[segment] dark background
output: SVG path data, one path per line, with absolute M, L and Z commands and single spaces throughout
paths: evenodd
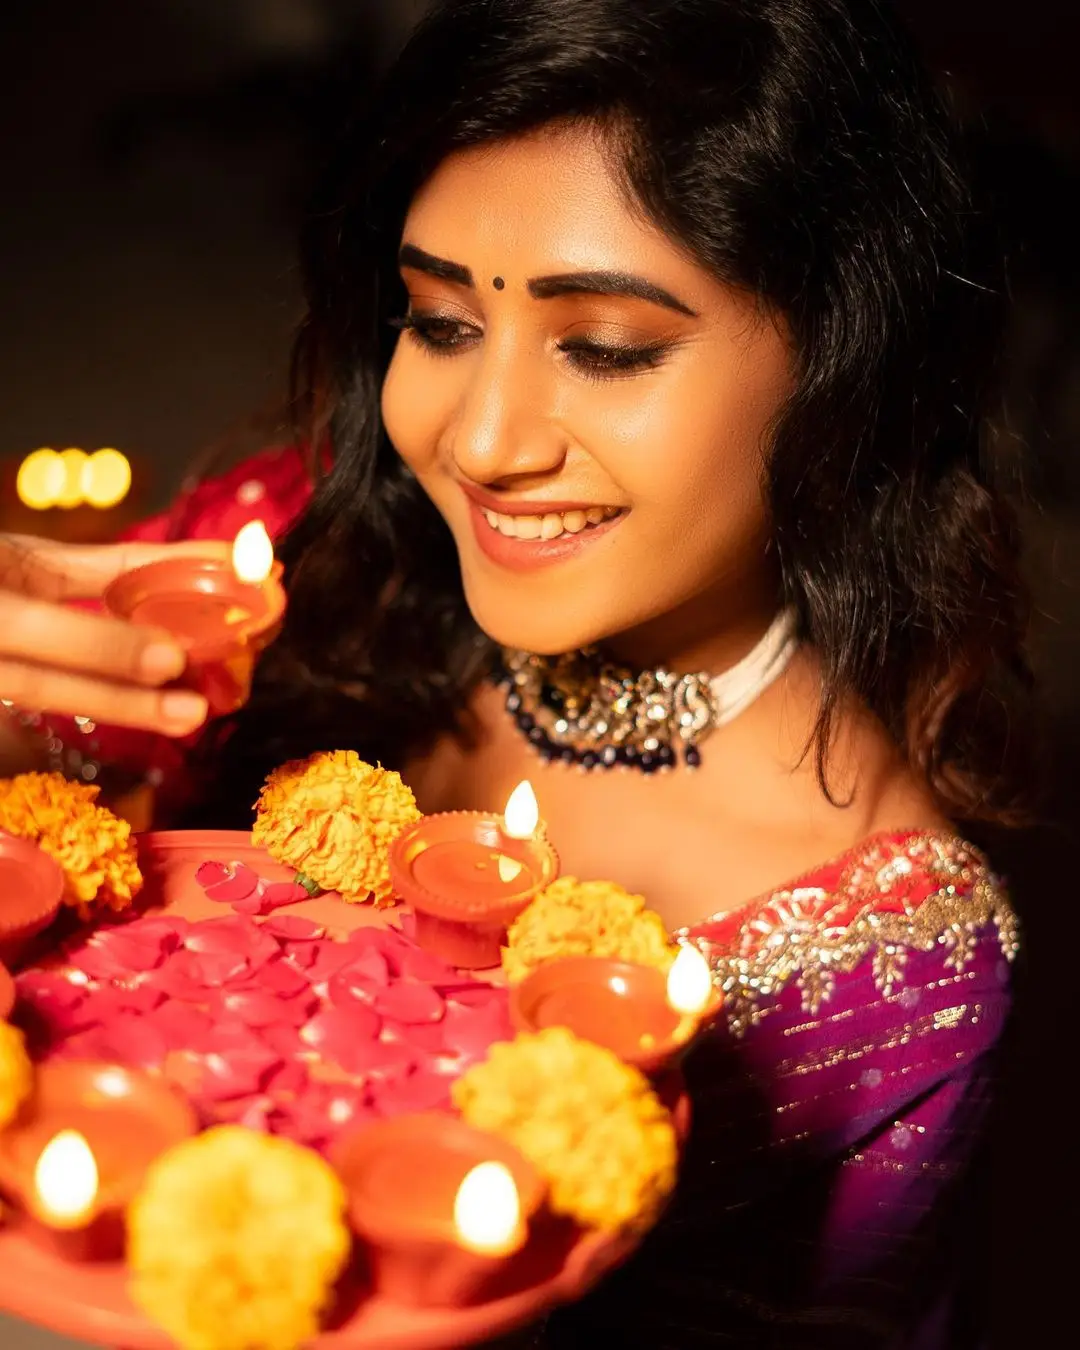
M 423 5 L 416 0 L 0 0 L 0 526 L 87 533 L 112 530 L 125 515 L 163 505 L 190 467 L 213 453 L 232 458 L 286 433 L 279 414 L 291 332 L 300 312 L 292 235 L 345 83 L 380 65 Z M 1078 981 L 1075 861 L 1080 840 L 1075 768 L 1080 740 L 1080 280 L 1074 207 L 1080 175 L 1080 110 L 1075 71 L 1080 42 L 1078 0 L 900 0 L 931 63 L 947 79 L 972 134 L 981 186 L 995 199 L 1012 257 L 1013 314 L 1007 352 L 1008 412 L 1001 443 L 1020 490 L 1037 608 L 1034 649 L 1048 708 L 1053 785 L 1043 827 L 1002 850 L 1029 935 L 1003 1092 L 986 1173 L 988 1253 L 974 1252 L 993 1313 L 995 1346 L 1073 1342 L 1074 1148 L 1063 1083 L 1075 1053 L 1072 987 Z M 28 522 L 13 500 L 14 473 L 21 457 L 38 445 L 122 448 L 135 464 L 131 502 L 109 518 L 55 513 Z M 47 1343 L 0 1320 L 3 1350 Z

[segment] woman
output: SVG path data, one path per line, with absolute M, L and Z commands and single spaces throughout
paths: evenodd
M 726 994 L 727 1024 L 688 1067 L 697 1121 L 675 1205 L 637 1260 L 543 1333 L 551 1344 L 700 1345 L 957 1346 L 964 1179 L 1005 1008 L 1015 926 L 1001 889 L 952 821 L 1009 822 L 1020 802 L 1024 668 L 1013 531 L 979 448 L 995 301 L 971 251 L 972 216 L 943 112 L 907 45 L 874 0 L 446 0 L 409 44 L 330 173 L 304 242 L 309 309 L 296 364 L 308 387 L 309 440 L 332 460 L 310 500 L 300 452 L 276 451 L 197 492 L 142 532 L 143 541 L 228 538 L 254 515 L 282 528 L 291 602 L 285 632 L 263 660 L 250 706 L 192 755 L 200 816 L 245 820 L 262 774 L 289 756 L 348 745 L 401 769 L 427 812 L 498 804 L 521 777 L 531 778 L 568 873 L 622 881 L 709 953 Z M 51 606 L 56 595 L 91 592 L 129 556 L 43 551 L 21 542 L 6 549 L 22 569 L 8 596 L 0 690 L 12 699 L 176 733 L 192 730 L 206 711 L 159 692 L 180 658 L 166 639 Z M 153 741 L 155 779 L 176 784 L 183 744 Z M 114 753 L 129 766 L 146 748 L 125 743 Z

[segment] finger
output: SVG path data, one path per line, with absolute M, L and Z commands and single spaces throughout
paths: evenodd
M 0 658 L 22 658 L 42 667 L 56 666 L 75 673 L 98 675 L 111 680 L 155 686 L 180 677 L 187 661 L 183 649 L 167 631 L 138 626 L 115 617 L 77 610 L 7 591 L 0 591 Z
M 109 583 L 124 572 L 167 557 L 184 556 L 204 557 L 218 561 L 229 561 L 233 544 L 214 540 L 191 540 L 165 544 L 130 542 L 108 545 L 72 546 L 55 541 L 11 534 L 0 536 L 0 587 L 54 601 L 99 597 Z
M 208 713 L 207 700 L 192 691 L 180 689 L 154 690 L 103 681 L 61 670 L 47 669 L 24 662 L 0 659 L 0 696 L 20 706 L 67 716 L 83 716 L 103 724 L 148 730 L 175 737 L 184 736 L 196 730 L 205 722 Z

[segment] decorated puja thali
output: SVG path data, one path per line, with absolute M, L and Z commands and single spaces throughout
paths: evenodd
M 565 934 L 579 883 L 557 876 L 557 859 L 536 819 L 514 829 L 511 811 L 490 818 L 406 816 L 387 830 L 381 773 L 350 757 L 332 771 L 375 848 L 351 869 L 357 890 L 323 890 L 311 873 L 327 878 L 310 849 L 303 869 L 282 841 L 271 779 L 254 832 L 161 832 L 132 836 L 105 866 L 94 898 L 61 875 L 61 917 L 21 942 L 15 904 L 7 907 L 10 1021 L 0 1024 L 0 1308 L 66 1335 L 126 1350 L 232 1350 L 233 1346 L 449 1347 L 476 1343 L 521 1326 L 585 1292 L 635 1248 L 670 1194 L 689 1111 L 679 1086 L 678 1057 L 712 1011 L 710 997 L 665 978 L 680 960 L 635 897 L 613 896 L 608 942 L 550 951 L 544 914 Z M 43 832 L 34 868 L 64 874 L 64 858 Z M 495 934 L 502 938 L 505 969 L 477 966 Z M 603 1147 L 613 1182 L 597 1187 L 597 1149 Z M 124 875 L 142 879 L 123 904 Z M 427 834 L 439 851 L 421 864 Z M 494 869 L 472 886 L 473 870 Z

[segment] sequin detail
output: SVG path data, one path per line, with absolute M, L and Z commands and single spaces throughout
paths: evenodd
M 831 996 L 837 977 L 870 960 L 875 987 L 887 998 L 903 983 L 908 953 L 940 951 L 946 967 L 961 974 L 971 959 L 981 934 L 992 927 L 1007 961 L 1014 959 L 1019 947 L 1018 923 L 1003 886 L 979 851 L 956 837 L 930 833 L 875 837 L 850 855 L 835 887 L 796 886 L 778 891 L 735 915 L 719 916 L 675 935 L 694 940 L 710 961 L 732 1033 L 739 1037 L 755 1024 L 791 983 L 800 991 L 803 1011 L 815 1017 Z

